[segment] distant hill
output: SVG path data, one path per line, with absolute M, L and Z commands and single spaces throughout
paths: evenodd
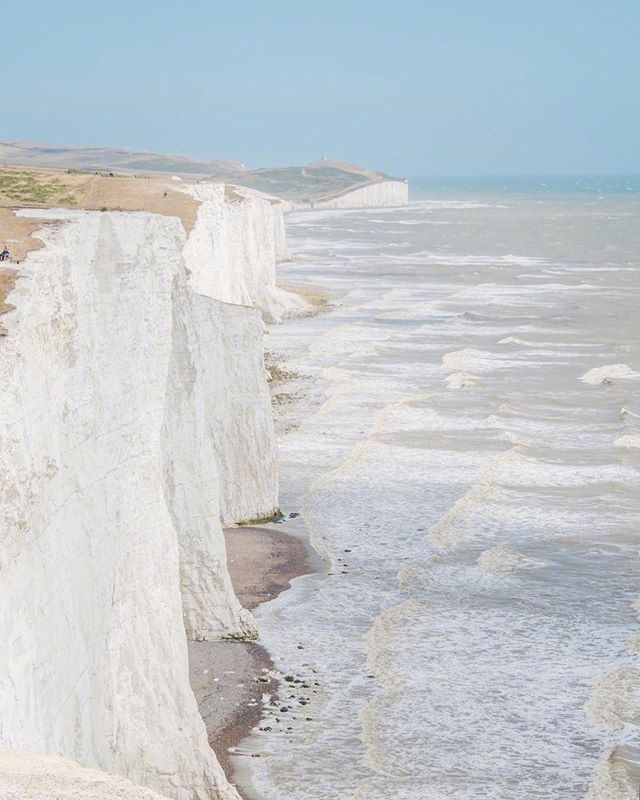
M 113 170 L 147 174 L 170 173 L 185 177 L 196 177 L 217 176 L 232 171 L 242 171 L 242 167 L 239 163 L 228 160 L 203 161 L 183 155 L 159 154 L 123 148 L 59 146 L 38 143 L 7 141 L 0 141 L 0 164 L 52 168 L 81 169 L 91 171 Z
M 397 180 L 386 174 L 358 167 L 344 162 L 324 160 L 304 166 L 278 167 L 249 170 L 239 163 L 225 159 L 206 161 L 183 155 L 159 154 L 122 148 L 59 146 L 39 143 L 8 141 L 0 141 L 0 164 L 38 168 L 116 172 L 141 175 L 154 175 L 171 174 L 186 178 L 220 181 L 241 185 L 297 203 L 305 203 L 340 194 L 365 186 L 389 180 Z

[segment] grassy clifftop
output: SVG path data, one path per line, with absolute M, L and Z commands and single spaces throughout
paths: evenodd
M 48 207 L 81 208 L 99 210 L 147 211 L 180 218 L 187 233 L 192 229 L 197 216 L 198 202 L 185 192 L 177 191 L 169 177 L 136 177 L 125 175 L 94 174 L 75 169 L 59 170 L 0 166 L 0 250 L 5 244 L 10 251 L 12 261 L 0 263 L 0 315 L 13 307 L 5 301 L 19 273 L 15 268 L 30 251 L 40 248 L 43 243 L 33 233 L 51 222 L 22 216 L 16 213 L 19 208 Z
M 175 189 L 175 184 L 166 176 L 161 178 L 87 172 L 75 169 L 61 170 L 0 166 L 0 208 L 31 207 L 62 207 L 104 210 L 143 210 L 180 217 L 187 231 L 194 225 L 198 203 L 188 195 Z

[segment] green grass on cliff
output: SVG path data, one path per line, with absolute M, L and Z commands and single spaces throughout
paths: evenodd
M 307 201 L 340 192 L 356 188 L 366 182 L 367 178 L 360 172 L 346 170 L 339 167 L 319 164 L 301 167 L 266 168 L 227 177 L 230 181 L 292 201 Z
M 54 202 L 65 205 L 75 205 L 76 201 L 72 196 L 68 194 L 67 187 L 62 186 L 59 180 L 43 176 L 32 172 L 0 169 L 0 199 L 10 203 L 23 204 L 46 204 Z

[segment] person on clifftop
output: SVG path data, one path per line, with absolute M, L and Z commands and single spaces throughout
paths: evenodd
M 0 254 L 0 261 L 9 261 L 10 259 L 10 253 L 8 249 L 5 245 L 1 253 Z

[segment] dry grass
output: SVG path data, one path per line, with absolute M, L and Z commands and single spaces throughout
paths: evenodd
M 237 188 L 229 184 L 225 184 L 225 200 L 229 203 L 237 204 L 245 201 L 245 197 L 237 191 Z
M 30 250 L 38 249 L 43 246 L 43 242 L 32 235 L 38 229 L 43 227 L 43 221 L 16 216 L 12 209 L 0 207 L 0 248 L 6 244 L 11 253 L 11 261 L 20 263 Z M 9 267 L 10 263 L 3 266 Z
M 105 173 L 96 174 L 73 170 L 26 169 L 18 167 L 0 167 L 0 207 L 65 207 L 101 210 L 146 211 L 180 218 L 186 231 L 190 232 L 194 226 L 199 202 L 183 192 L 176 191 L 174 182 L 167 178 L 121 176 Z
M 194 228 L 199 203 L 189 195 L 175 189 L 175 185 L 167 178 L 135 177 L 88 173 L 77 170 L 58 170 L 0 166 L 0 250 L 5 243 L 11 254 L 11 263 L 19 263 L 31 251 L 43 246 L 43 242 L 33 236 L 33 232 L 50 222 L 17 216 L 14 211 L 19 208 L 48 207 L 64 207 L 108 211 L 144 211 L 180 218 L 187 234 Z M 0 315 L 13 308 L 5 299 L 13 287 L 18 272 L 8 266 L 2 269 L 0 284 Z
M 31 171 L 18 169 L 2 168 L 0 172 L 0 197 L 13 204 L 45 205 L 54 202 L 61 205 L 75 205 L 76 201 L 69 193 L 67 187 L 61 183 L 59 179 L 51 176 L 45 177 Z
M 10 249 L 12 262 L 19 264 L 29 251 L 38 249 L 43 246 L 42 241 L 33 236 L 34 231 L 42 227 L 43 221 L 24 218 L 16 216 L 11 209 L 0 207 L 0 250 L 5 245 Z M 11 304 L 6 302 L 7 296 L 14 286 L 19 271 L 12 266 L 10 262 L 1 262 L 0 267 L 0 315 L 14 308 Z
M 13 289 L 18 272 L 17 270 L 9 268 L 0 268 L 0 315 L 14 308 L 15 307 L 6 302 L 6 298 L 10 291 Z

